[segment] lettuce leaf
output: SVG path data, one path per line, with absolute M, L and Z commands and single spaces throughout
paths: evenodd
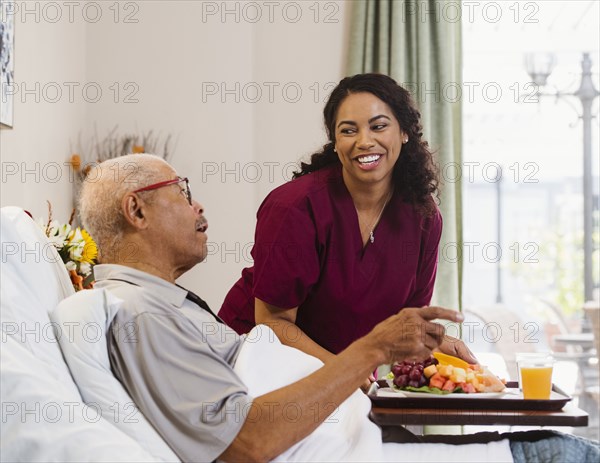
M 424 386 L 417 388 L 409 386 L 408 386 L 400 390 L 405 390 L 413 392 L 421 392 L 434 394 L 439 395 L 443 395 L 450 394 L 450 392 L 448 391 L 444 391 L 438 388 L 426 386 Z
M 401 389 L 394 386 L 394 389 L 401 391 L 406 390 L 404 391 L 416 392 L 429 393 L 437 395 L 445 395 L 453 393 L 462 393 L 464 392 L 461 387 L 457 387 L 452 391 L 447 391 L 434 387 L 424 386 L 417 388 L 409 386 Z

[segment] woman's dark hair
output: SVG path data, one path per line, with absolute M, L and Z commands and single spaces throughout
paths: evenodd
M 371 93 L 389 106 L 394 114 L 402 131 L 408 136 L 408 142 L 403 145 L 402 152 L 393 169 L 393 180 L 396 191 L 400 193 L 404 200 L 412 204 L 425 216 L 431 215 L 436 210 L 431 195 L 438 191 L 439 179 L 438 171 L 433 161 L 433 156 L 427 142 L 422 139 L 422 127 L 420 123 L 420 114 L 409 92 L 397 84 L 395 80 L 386 75 L 370 73 L 343 78 L 332 92 L 324 108 L 324 120 L 329 140 L 320 151 L 311 155 L 310 163 L 301 162 L 300 170 L 294 173 L 294 179 L 341 161 L 334 151 L 335 139 L 335 125 L 338 109 L 348 95 L 362 92 Z

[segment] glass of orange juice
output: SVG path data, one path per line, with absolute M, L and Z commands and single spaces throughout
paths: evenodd
M 522 381 L 520 368 L 518 366 L 521 362 L 525 360 L 538 359 L 545 359 L 549 357 L 552 358 L 552 353 L 548 351 L 544 352 L 524 352 L 515 354 L 517 366 L 518 380 L 519 389 L 522 393 Z
M 553 358 L 547 354 L 546 356 L 521 358 L 518 363 L 521 385 L 524 398 L 529 399 L 546 400 L 550 398 L 552 385 Z

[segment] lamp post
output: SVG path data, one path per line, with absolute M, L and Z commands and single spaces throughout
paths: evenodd
M 592 261 L 593 243 L 592 239 L 593 231 L 593 191 L 591 131 L 592 111 L 592 105 L 595 99 L 600 93 L 593 85 L 591 73 L 592 64 L 589 53 L 583 53 L 581 64 L 582 71 L 579 89 L 571 93 L 566 92 L 548 93 L 537 92 L 541 96 L 554 96 L 558 97 L 571 96 L 578 98 L 582 106 L 581 118 L 583 122 L 583 193 L 584 203 L 583 207 L 584 227 L 584 301 L 593 301 L 593 276 Z M 533 82 L 543 88 L 555 65 L 556 61 L 553 54 L 528 54 L 525 58 L 526 69 Z

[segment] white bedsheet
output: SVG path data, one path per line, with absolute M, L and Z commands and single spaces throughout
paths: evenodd
M 380 429 L 368 419 L 368 415 L 371 405 L 369 399 L 358 389 L 323 423 L 310 435 L 277 457 L 275 461 L 299 462 L 322 461 L 379 461 L 460 462 L 513 462 L 508 440 L 487 444 L 473 444 L 458 446 L 443 444 L 382 444 Z M 258 325 L 248 334 L 235 365 L 235 370 L 248 387 L 250 395 L 257 397 L 294 382 L 310 374 L 323 365 L 319 360 L 298 350 L 281 344 L 272 330 L 264 325 Z M 294 419 L 296 411 L 293 406 L 288 408 L 290 419 Z

